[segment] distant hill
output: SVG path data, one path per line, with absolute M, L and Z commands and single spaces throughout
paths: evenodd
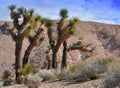
M 78 41 L 79 37 L 80 38 L 82 39 L 84 43 L 89 44 L 87 43 L 92 43 L 93 48 L 95 46 L 96 46 L 95 51 L 92 53 L 83 53 L 77 50 L 68 52 L 68 56 L 67 61 L 68 65 L 75 63 L 79 63 L 82 60 L 86 59 L 88 61 L 92 61 L 101 58 L 111 56 L 118 59 L 119 61 L 120 51 L 120 25 L 116 25 L 108 24 L 93 22 L 87 22 L 81 21 L 77 23 L 76 35 L 73 35 L 68 41 L 68 45 L 70 45 Z M 0 74 L 6 69 L 13 69 L 14 63 L 14 58 L 15 48 L 14 43 L 9 33 L 9 29 L 12 28 L 12 22 L 7 22 L 1 21 L 0 24 L 0 70 Z M 35 65 L 39 64 L 42 68 L 47 62 L 46 61 L 46 57 L 45 52 L 48 45 L 48 39 L 46 29 L 45 29 L 43 34 L 45 38 L 45 41 L 39 46 L 35 48 L 32 52 L 30 56 L 30 62 L 37 64 Z M 59 64 L 59 66 L 61 61 L 62 55 L 62 45 L 58 53 L 58 58 L 57 60 Z M 24 51 L 29 42 L 25 38 L 23 50 Z M 55 26 L 53 28 L 54 30 L 52 31 L 56 32 L 56 23 L 58 21 L 53 21 L 53 22 Z

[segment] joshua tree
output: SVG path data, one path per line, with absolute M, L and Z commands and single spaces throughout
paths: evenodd
M 68 17 L 68 11 L 65 9 L 61 9 L 60 13 L 59 14 L 61 17 L 61 19 L 59 23 L 58 24 L 58 37 L 60 40 L 61 34 L 61 32 L 64 27 L 66 22 L 66 18 Z M 67 42 L 65 40 L 63 43 L 63 55 L 62 59 L 61 68 L 65 68 L 63 67 L 68 65 L 66 65 L 67 51 Z
M 21 7 L 16 10 L 15 11 L 16 6 L 15 5 L 11 5 L 7 8 L 9 8 L 11 12 L 10 15 L 12 20 L 13 18 L 13 23 L 14 27 L 10 32 L 12 37 L 15 42 L 15 64 L 16 78 L 16 82 L 19 83 L 20 83 L 20 76 L 19 69 L 23 66 L 21 65 L 22 61 L 21 54 L 23 42 L 24 38 L 29 36 L 32 30 L 33 28 L 34 30 L 37 26 L 38 21 L 39 21 L 37 17 L 39 16 L 33 16 L 34 11 L 33 9 L 29 10 L 25 9 L 26 8 Z M 26 64 L 27 62 L 28 57 L 31 51 L 35 45 L 37 45 L 39 38 L 41 41 L 41 37 L 38 36 L 41 34 L 41 33 L 43 29 L 39 27 L 35 35 L 36 36 L 30 37 L 29 37 L 30 41 L 31 41 L 29 46 L 26 51 L 24 56 L 23 63 Z M 24 20 L 20 21 L 21 17 Z
M 58 25 L 58 30 L 62 31 L 64 26 L 65 26 L 66 22 L 66 18 L 68 17 L 68 11 L 66 9 L 63 9 L 60 11 L 60 15 L 62 19 L 61 20 Z M 66 66 L 67 68 L 67 60 L 66 62 L 67 56 L 67 38 L 63 43 L 63 53 L 62 58 L 61 69 L 65 68 Z M 75 33 L 76 23 L 78 20 L 77 18 L 73 18 L 73 20 L 70 20 L 71 27 L 72 27 L 70 31 L 69 29 L 69 34 L 71 35 Z M 59 32 L 57 33 L 61 35 Z
M 75 29 L 76 21 L 77 23 L 78 19 L 74 17 L 75 18 L 71 19 L 67 24 L 66 18 L 69 17 L 67 15 L 68 11 L 66 9 L 62 9 L 60 12 L 61 19 L 58 23 L 57 29 L 58 31 L 57 35 L 58 33 L 58 38 L 56 42 L 54 41 L 52 33 L 52 27 L 51 29 L 52 24 L 53 23 L 49 20 L 46 21 L 46 25 L 48 29 L 48 34 L 50 46 L 52 50 L 52 68 L 57 68 L 57 60 L 56 62 L 57 57 L 57 53 L 59 49 L 61 44 L 64 42 L 66 43 L 67 39 L 71 36 L 71 32 Z M 64 51 L 66 49 L 65 47 Z

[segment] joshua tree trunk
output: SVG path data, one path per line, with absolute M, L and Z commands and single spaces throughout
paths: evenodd
M 22 43 L 24 41 L 20 41 L 20 40 L 19 36 L 18 39 L 16 41 L 15 56 L 16 56 L 15 59 L 15 64 L 16 78 L 16 82 L 19 83 L 20 83 L 20 75 L 18 70 L 21 68 L 21 57 Z
M 63 46 L 64 50 L 63 48 L 63 54 L 61 66 L 61 69 L 63 69 L 67 67 L 67 42 L 65 41 L 63 42 Z
M 43 41 L 41 36 L 40 35 L 43 31 L 43 29 L 41 28 L 39 28 L 35 36 L 34 37 L 30 42 L 30 44 L 25 52 L 22 65 L 24 69 L 25 66 L 28 62 L 29 57 L 30 53 L 33 49 L 35 46 L 39 45 L 39 43 L 41 43 Z
M 51 67 L 51 62 L 50 55 L 47 55 L 46 57 L 48 61 L 48 65 L 47 69 L 50 69 Z
M 33 45 L 29 45 L 29 46 L 25 52 L 25 55 L 24 56 L 22 65 L 24 69 L 25 66 L 28 62 L 29 57 L 30 53 L 34 47 Z
M 57 69 L 57 64 L 56 60 L 57 58 L 57 54 L 56 50 L 52 49 L 52 53 L 53 51 L 52 56 L 52 68 Z
M 48 68 L 46 69 L 50 69 L 51 67 L 51 61 L 49 61 L 48 64 Z

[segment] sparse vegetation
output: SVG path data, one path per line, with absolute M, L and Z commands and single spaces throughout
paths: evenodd
M 120 86 L 120 62 L 119 61 L 117 62 L 116 61 L 112 62 L 112 63 L 108 65 L 108 70 L 106 74 L 105 80 L 103 84 L 104 84 L 104 88 L 117 88 L 118 87 L 119 88 Z
M 4 82 L 0 83 L 4 85 L 2 86 L 8 86 L 14 84 L 14 80 L 12 78 L 11 73 L 7 70 L 6 69 L 3 73 L 2 77 L 2 81 Z
M 33 69 L 31 64 L 25 64 L 27 65 L 23 68 L 20 68 L 19 71 L 20 75 L 20 79 L 21 83 L 24 83 L 27 78 L 28 75 L 33 74 Z
M 41 79 L 42 77 L 43 81 L 51 80 L 55 78 L 56 77 L 54 73 L 54 70 L 48 70 L 45 69 L 41 70 L 37 73 L 35 74 L 38 75 Z
M 27 79 L 25 83 L 28 87 L 29 88 L 38 88 L 40 86 L 43 79 L 39 77 L 39 76 L 35 74 L 36 75 L 30 76 L 32 75 L 28 75 Z
M 3 86 L 3 82 L 0 82 L 0 88 L 4 87 Z
M 100 77 L 104 74 L 102 73 L 106 73 L 108 68 L 108 65 L 114 61 L 112 59 L 108 57 L 109 58 L 104 58 L 91 63 L 90 63 L 83 61 L 80 63 L 76 65 L 73 65 L 69 68 L 71 69 L 66 70 L 68 69 L 65 69 L 59 72 L 60 71 L 56 72 L 56 74 L 59 80 L 67 79 L 71 79 L 75 78 L 79 80 L 81 82 L 90 81 L 88 80 L 93 80 L 98 79 L 103 77 Z
M 63 71 L 55 71 L 55 74 L 58 80 L 62 80 L 69 79 L 72 77 L 72 73 L 68 70 L 66 69 L 61 70 Z

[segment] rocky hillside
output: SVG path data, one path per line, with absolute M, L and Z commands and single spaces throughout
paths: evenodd
M 79 63 L 80 61 L 85 59 L 89 61 L 92 61 L 100 58 L 105 57 L 111 56 L 116 58 L 120 56 L 120 27 L 119 25 L 103 24 L 104 23 L 88 22 L 81 21 L 77 23 L 76 35 L 73 35 L 68 41 L 68 45 L 70 45 L 76 42 L 81 38 L 84 43 L 87 44 L 92 43 L 92 46 L 90 47 L 96 47 L 93 53 L 83 53 L 77 50 L 71 51 L 68 53 L 68 57 L 67 61 L 68 65 L 75 63 Z M 1 73 L 6 69 L 12 69 L 14 66 L 14 54 L 15 52 L 14 43 L 9 33 L 9 29 L 12 27 L 12 23 L 10 22 L 0 22 L 0 70 L 1 68 L 0 73 Z M 46 57 L 45 52 L 48 45 L 48 38 L 46 33 L 46 29 L 45 29 L 43 34 L 45 38 L 45 41 L 39 46 L 35 48 L 32 52 L 30 56 L 30 62 L 41 65 L 41 67 L 44 67 L 47 62 L 46 61 Z M 58 53 L 58 58 L 57 60 L 59 64 L 59 66 L 61 61 L 62 55 L 62 45 Z M 23 50 L 23 53 L 24 55 L 24 51 L 29 42 L 25 38 Z M 56 25 L 57 25 L 55 20 L 54 23 L 55 26 L 52 28 L 54 28 L 53 32 L 56 32 Z

